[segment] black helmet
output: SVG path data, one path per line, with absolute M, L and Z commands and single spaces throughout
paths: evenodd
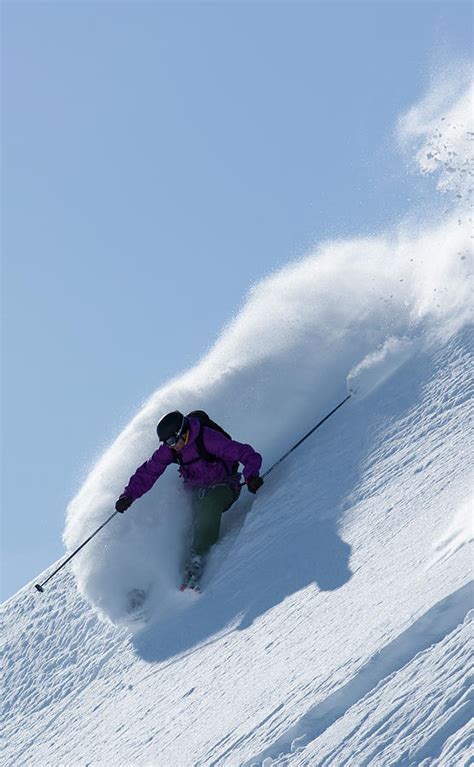
M 182 434 L 187 428 L 187 418 L 179 411 L 174 411 L 162 417 L 157 426 L 157 432 L 159 440 L 173 446 Z

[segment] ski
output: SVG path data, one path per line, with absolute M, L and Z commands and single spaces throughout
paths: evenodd
M 179 589 L 182 592 L 189 590 L 193 591 L 195 593 L 201 593 L 202 589 L 199 584 L 198 580 L 193 576 L 187 576 L 183 581 Z

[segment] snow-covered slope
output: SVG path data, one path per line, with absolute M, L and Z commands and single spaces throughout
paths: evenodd
M 152 450 L 155 418 L 168 408 L 205 406 L 239 438 L 251 441 L 263 452 L 267 466 L 345 396 L 347 377 L 359 392 L 271 475 L 255 500 L 244 498 L 226 515 L 224 535 L 211 556 L 200 597 L 176 591 L 188 520 L 185 499 L 171 471 L 123 517 L 115 518 L 84 552 L 39 595 L 29 585 L 3 606 L 5 735 L 4 765 L 151 765 L 180 767 L 222 765 L 468 765 L 472 736 L 472 691 L 469 685 L 472 533 L 472 342 L 468 290 L 472 273 L 469 219 L 462 205 L 426 228 L 408 229 L 372 240 L 333 243 L 259 286 L 213 350 L 196 368 L 156 393 L 105 455 L 70 506 L 65 540 L 72 549 L 104 519 L 132 469 Z M 134 635 L 123 623 L 126 588 L 152 584 L 153 621 Z M 413 112 L 404 122 L 405 133 L 418 123 Z M 458 118 L 465 94 L 450 107 Z M 429 123 L 427 139 L 432 154 L 435 139 Z

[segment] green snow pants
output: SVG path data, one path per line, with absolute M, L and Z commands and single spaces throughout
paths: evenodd
M 218 541 L 222 514 L 230 508 L 240 495 L 240 488 L 233 488 L 225 484 L 220 484 L 207 488 L 200 488 L 193 491 L 192 499 L 193 521 L 193 549 L 195 553 L 203 555 Z

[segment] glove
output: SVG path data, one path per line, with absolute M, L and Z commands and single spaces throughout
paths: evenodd
M 252 493 L 252 494 L 256 494 L 257 490 L 263 485 L 263 480 L 259 475 L 254 475 L 249 477 L 247 481 L 247 485 L 248 491 Z
M 117 512 L 123 513 L 130 507 L 133 502 L 133 499 L 126 495 L 121 495 L 116 502 L 115 507 Z

